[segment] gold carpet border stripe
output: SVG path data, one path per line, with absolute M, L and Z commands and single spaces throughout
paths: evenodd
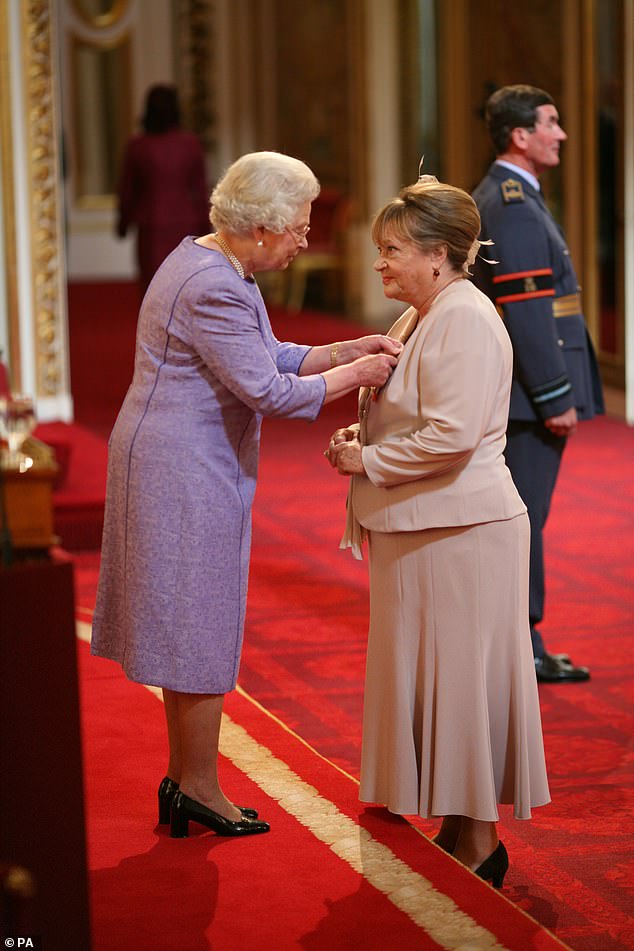
M 270 751 L 256 742 L 245 729 L 226 716 L 223 720 L 220 747 L 222 754 L 226 756 L 268 795 L 275 799 L 283 809 L 293 816 L 317 838 L 329 846 L 333 852 L 386 897 L 443 948 L 455 951 L 459 949 L 503 951 L 495 936 L 479 925 L 457 906 L 451 898 L 436 890 L 431 882 L 415 872 L 386 846 L 374 839 L 368 831 L 340 812 L 336 805 L 320 795 L 316 788 L 308 784 Z
M 449 951 L 506 951 L 492 933 L 479 925 L 457 906 L 451 898 L 435 889 L 431 882 L 413 870 L 386 846 L 374 839 L 368 831 L 346 816 L 335 805 L 302 779 L 266 747 L 261 745 L 242 727 L 224 714 L 220 739 L 220 752 L 288 813 L 293 816 L 318 839 L 328 845 L 334 853 L 380 892 L 438 944 Z M 90 642 L 90 625 L 77 621 L 78 638 Z M 153 694 L 162 700 L 162 691 L 159 687 L 147 686 Z M 243 690 L 241 694 L 259 706 Z
M 341 767 L 325 756 L 318 751 L 295 731 L 253 697 L 238 684 L 236 687 L 236 692 L 258 709 L 268 718 L 290 735 L 307 749 L 317 758 L 328 764 L 357 786 L 359 786 L 359 780 L 354 777 Z
M 91 637 L 91 625 L 84 621 L 76 620 L 76 634 L 77 638 L 87 643 L 90 643 Z

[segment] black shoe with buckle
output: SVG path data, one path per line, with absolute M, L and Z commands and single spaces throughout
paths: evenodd
M 546 653 L 540 657 L 535 658 L 535 667 L 538 682 L 545 683 L 574 682 L 582 682 L 590 679 L 590 673 L 588 667 L 574 666 L 569 657 L 563 654 L 552 654 Z
M 172 838 L 187 838 L 189 834 L 189 822 L 193 821 L 205 826 L 221 836 L 244 836 L 268 832 L 270 827 L 268 822 L 247 816 L 243 812 L 240 820 L 230 820 L 184 794 L 179 790 L 173 798 L 171 807 L 170 832 Z
M 159 824 L 168 824 L 170 821 L 172 801 L 179 789 L 179 784 L 167 776 L 161 782 L 158 791 L 158 820 Z M 258 811 L 252 808 L 237 806 L 245 818 L 258 818 Z

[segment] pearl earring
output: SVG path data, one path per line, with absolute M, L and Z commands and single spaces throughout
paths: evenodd
M 261 239 L 257 242 L 257 246 L 260 247 L 264 246 L 263 245 L 263 240 Z
M 440 270 L 438 268 L 434 268 L 433 273 L 433 278 L 435 282 L 438 278 L 440 274 Z

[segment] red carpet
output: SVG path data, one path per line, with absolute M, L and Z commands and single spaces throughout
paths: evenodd
M 633 903 L 634 869 L 631 846 L 634 821 L 634 763 L 631 750 L 634 721 L 631 705 L 634 556 L 634 431 L 613 420 L 603 418 L 583 425 L 568 447 L 547 534 L 548 582 L 547 622 L 543 629 L 550 650 L 570 652 L 576 660 L 593 668 L 589 684 L 540 687 L 553 804 L 537 811 L 533 821 L 522 823 L 503 817 L 501 832 L 513 860 L 503 893 L 576 951 L 619 951 L 634 947 Z M 313 425 L 279 421 L 265 422 L 260 479 L 254 513 L 254 540 L 245 652 L 241 672 L 241 686 L 330 760 L 357 775 L 367 608 L 366 567 L 336 549 L 342 524 L 345 481 L 330 471 L 320 452 L 334 426 L 352 419 L 353 401 L 344 406 L 335 404 Z M 280 338 L 323 340 L 345 336 L 345 325 L 303 314 L 291 320 L 278 316 L 274 324 Z M 139 808 L 149 810 L 163 758 L 161 734 L 149 740 L 152 765 L 138 763 Z M 106 732 L 96 734 L 87 724 L 87 756 L 95 743 L 106 743 L 101 768 L 113 783 L 113 764 L 119 760 L 122 728 L 114 715 Z M 86 553 L 78 562 L 78 599 L 88 609 L 93 603 L 97 557 Z M 102 815 L 117 801 L 107 784 L 100 790 Z M 324 943 L 305 941 L 296 947 L 330 947 L 336 928 L 326 929 Z M 101 662 L 97 677 L 112 678 L 111 666 Z M 108 876 L 115 891 L 124 882 L 117 871 Z M 162 903 L 156 910 L 159 922 L 170 916 Z M 218 880 L 218 866 L 203 871 Z M 538 940 L 517 947 L 543 947 Z
M 132 377 L 137 313 L 140 301 L 136 283 L 74 283 L 69 286 L 68 302 L 71 379 L 75 422 L 87 426 L 93 431 L 107 437 Z
M 94 951 L 163 951 L 229 948 L 244 951 L 383 949 L 487 948 L 493 945 L 519 951 L 530 948 L 554 951 L 562 946 L 506 900 L 425 839 L 402 819 L 358 803 L 356 782 L 324 760 L 240 691 L 228 697 L 223 733 L 222 780 L 237 800 L 257 807 L 272 822 L 271 834 L 244 840 L 224 840 L 192 824 L 188 840 L 171 840 L 166 827 L 156 826 L 155 787 L 163 769 L 164 743 L 161 703 L 144 688 L 128 683 L 116 666 L 90 657 L 86 645 L 80 646 L 83 721 L 86 734 L 86 786 Z
M 100 546 L 103 523 L 107 458 L 107 446 L 104 437 L 76 424 L 46 423 L 37 426 L 34 435 L 54 448 L 60 471 L 53 495 L 54 507 L 54 529 L 60 543 L 67 551 L 92 550 Z
M 589 684 L 539 687 L 553 802 L 524 824 L 504 816 L 501 833 L 513 856 L 505 894 L 573 947 L 590 951 L 634 947 L 634 927 L 632 921 L 634 778 L 631 743 L 634 720 L 631 707 L 634 556 L 633 515 L 634 431 L 607 419 L 584 425 L 569 447 L 548 531 L 549 607 L 544 633 L 553 650 L 569 651 L 593 669 Z M 361 694 L 368 606 L 365 567 L 336 549 L 343 518 L 343 487 L 334 476 L 321 476 L 319 450 L 333 422 L 319 422 L 300 440 L 289 424 L 267 423 L 256 507 L 246 650 L 241 670 L 241 684 L 327 756 L 357 775 L 360 747 Z M 597 460 L 604 462 L 597 480 Z

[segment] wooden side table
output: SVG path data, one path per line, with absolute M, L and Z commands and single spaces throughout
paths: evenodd
M 24 552 L 46 551 L 58 541 L 53 530 L 53 487 L 57 469 L 53 450 L 37 439 L 29 438 L 24 444 L 22 451 L 33 460 L 33 465 L 24 471 L 13 468 L 3 468 L 0 472 L 0 490 L 4 497 L 4 506 L 0 505 L 0 529 L 4 529 L 3 512 L 5 513 L 13 549 L 17 556 Z

